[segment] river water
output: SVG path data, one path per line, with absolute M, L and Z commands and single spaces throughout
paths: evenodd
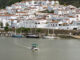
M 20 39 L 18 38 L 4 37 L 0 37 L 0 60 L 80 60 L 80 40 L 74 39 L 35 39 L 21 38 Z M 39 47 L 39 51 L 37 52 L 33 52 L 30 50 L 32 42 L 33 43 L 37 43 Z

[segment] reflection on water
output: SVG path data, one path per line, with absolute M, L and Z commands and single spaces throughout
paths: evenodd
M 52 40 L 48 39 L 35 39 L 21 38 L 22 39 L 16 38 L 4 37 L 0 37 L 0 60 L 79 60 L 80 58 L 80 40 L 74 39 L 75 40 L 71 39 L 58 39 L 54 40 L 56 39 L 50 39 Z M 39 46 L 39 50 L 40 51 L 36 52 L 31 51 L 31 47 L 32 43 L 37 43 Z

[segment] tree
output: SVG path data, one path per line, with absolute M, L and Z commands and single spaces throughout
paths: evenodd
M 39 11 L 42 13 L 54 13 L 54 10 L 48 11 L 50 10 L 45 10 L 43 11 Z
M 4 29 L 6 31 L 10 30 L 9 29 L 7 25 Z
M 6 27 L 4 27 L 5 32 L 6 31 L 9 31 L 9 26 L 8 28 L 9 24 L 7 23 L 6 22 Z
M 10 26 L 8 25 L 10 24 L 6 23 L 6 27 Z
M 26 28 L 25 31 L 28 32 L 30 31 L 30 28 Z
M 17 33 L 23 32 L 21 33 L 26 33 L 30 31 L 30 28 L 26 28 L 22 27 L 17 29 Z
M 3 28 L 3 24 L 4 23 L 0 22 L 0 27 Z
M 39 33 L 43 30 L 40 29 L 35 30 Z

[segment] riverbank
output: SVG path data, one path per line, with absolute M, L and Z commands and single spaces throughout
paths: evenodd
M 80 39 L 80 32 L 79 32 L 76 30 L 54 30 L 53 32 L 53 29 L 49 29 L 49 32 L 48 29 L 31 29 L 31 30 L 26 32 L 26 34 L 24 31 L 21 33 L 16 32 L 17 35 L 23 35 L 25 38 L 27 34 L 28 36 L 28 33 L 35 34 L 33 35 L 38 35 L 40 39 L 41 38 L 44 36 L 51 35 L 57 36 L 55 37 L 65 38 L 67 39 L 68 37 L 68 39 L 73 38 Z M 6 31 L 8 32 L 4 31 L 1 31 L 0 34 L 1 38 L 2 36 L 7 37 L 13 37 L 11 36 L 15 34 L 15 32 L 13 31 Z

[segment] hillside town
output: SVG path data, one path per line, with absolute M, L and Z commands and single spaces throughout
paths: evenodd
M 39 28 L 52 29 L 56 29 L 71 30 L 79 30 L 80 28 L 80 8 L 74 7 L 76 6 L 68 5 L 61 5 L 60 6 L 59 1 L 51 1 L 47 0 L 46 2 L 46 0 L 42 0 L 42 1 L 37 0 L 33 1 L 35 0 L 29 0 L 31 1 L 26 1 L 18 2 L 14 4 L 10 5 L 12 6 L 8 6 L 4 9 L 1 9 L 0 12 L 0 22 L 3 23 L 3 27 L 7 26 L 6 25 L 7 22 L 9 24 L 9 28 L 14 28 L 12 27 L 18 28 L 22 27 L 27 28 Z

